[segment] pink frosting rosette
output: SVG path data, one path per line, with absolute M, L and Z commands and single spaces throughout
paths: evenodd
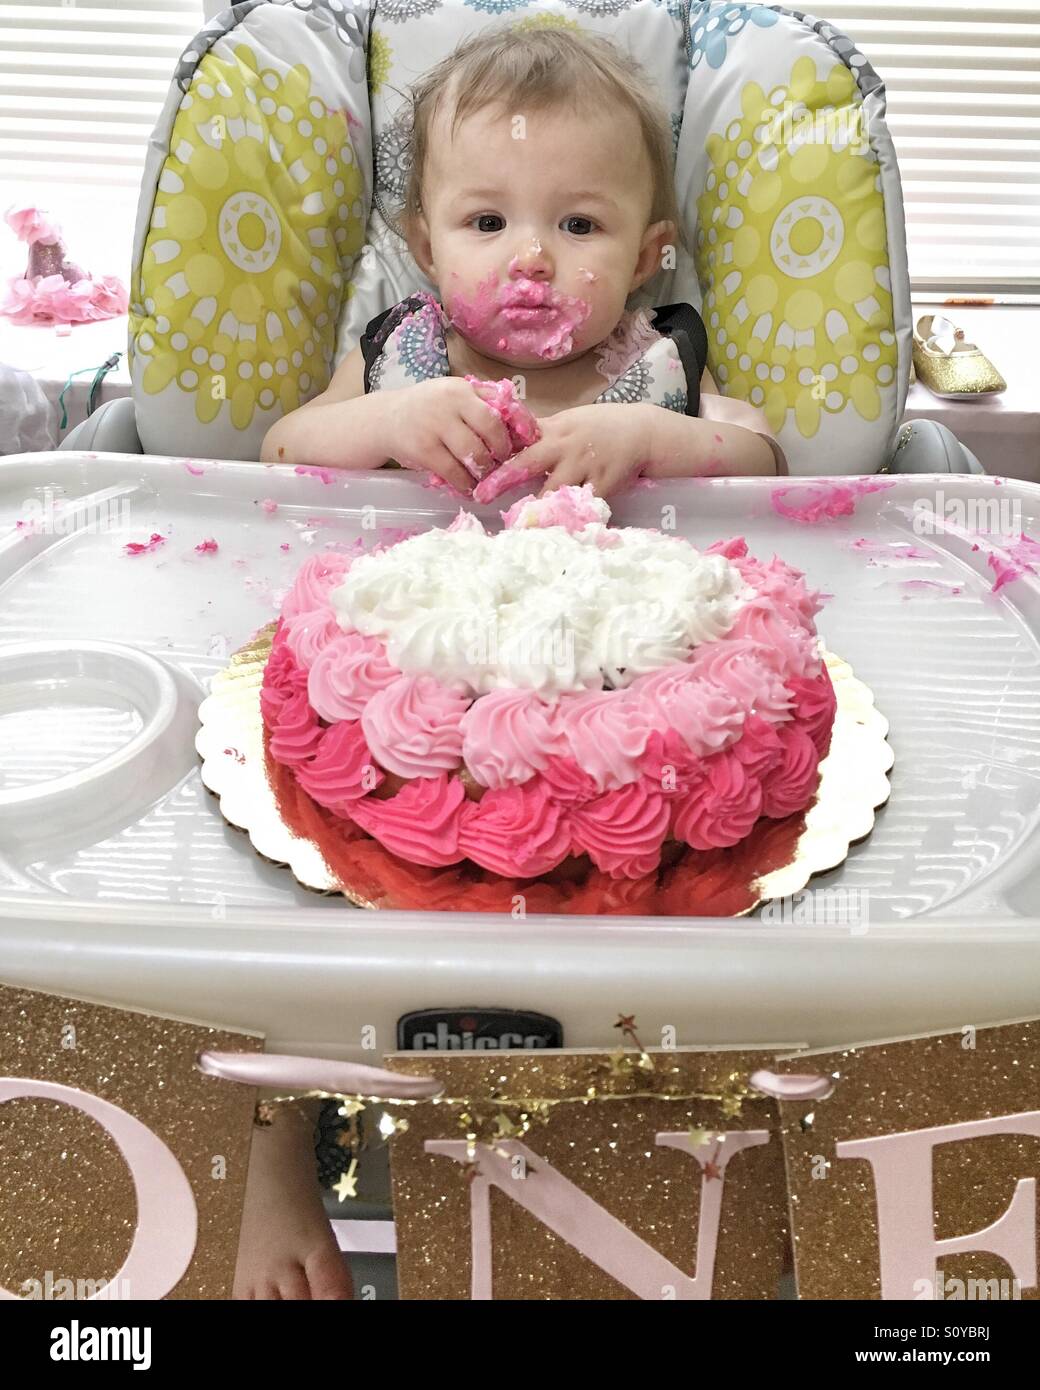
M 286 620 L 286 641 L 298 664 L 308 670 L 313 666 L 320 652 L 342 632 L 335 612 L 329 604 L 296 615 Z
M 759 594 L 741 608 L 729 635 L 733 642 L 741 638 L 747 638 L 764 648 L 759 658 L 785 680 L 793 676 L 816 675 L 819 668 L 816 638 L 777 609 L 772 600 Z
M 774 555 L 771 561 L 765 563 L 746 555 L 734 557 L 734 563 L 744 579 L 758 591 L 759 595 L 769 600 L 778 612 L 807 631 L 811 630 L 814 617 L 823 608 L 820 592 L 808 587 L 803 573 L 786 564 L 780 557 Z
M 335 635 L 318 651 L 307 677 L 308 694 L 312 704 L 321 717 L 329 721 L 358 719 L 374 695 L 400 677 L 402 672 L 388 660 L 384 642 L 380 638 L 365 636 L 358 632 L 338 629 Z
M 648 702 L 636 698 L 627 690 L 563 695 L 556 706 L 553 725 L 569 753 L 594 781 L 598 791 L 611 790 L 636 780 L 639 776 L 639 762 L 654 724 L 653 712 Z
M 597 868 L 615 878 L 638 878 L 653 871 L 659 865 L 662 845 L 668 830 L 671 812 L 669 803 L 662 794 L 649 788 L 641 779 L 605 794 L 571 811 L 571 833 L 575 848 L 588 853 Z
M 627 692 L 645 713 L 653 727 L 663 731 L 674 730 L 697 757 L 708 756 L 733 742 L 739 735 L 744 719 L 744 711 L 739 700 L 724 687 L 721 681 L 705 677 L 690 662 L 664 667 L 635 679 Z
M 693 752 L 683 738 L 673 729 L 653 730 L 649 737 L 646 750 L 640 764 L 642 776 L 648 787 L 670 798 L 682 795 L 689 791 L 700 772 L 702 758 Z
M 599 793 L 595 781 L 578 764 L 573 757 L 552 756 L 547 759 L 540 775 L 555 801 L 565 806 L 572 806 L 594 799 Z
M 279 762 L 297 770 L 317 752 L 323 730 L 304 690 L 300 690 L 287 697 L 277 709 L 269 727 L 270 732 L 269 747 L 271 755 Z
M 459 843 L 466 856 L 481 866 L 505 877 L 536 877 L 554 869 L 571 852 L 571 838 L 567 812 L 554 800 L 548 787 L 539 776 L 521 784 L 487 791 L 479 802 L 468 802 L 463 809 Z
M 404 778 L 430 778 L 442 771 L 454 771 L 461 763 L 462 745 L 461 720 L 471 701 L 461 689 L 443 685 L 431 675 L 401 675 L 377 692 L 366 705 L 361 717 L 361 723 L 369 748 L 382 767 Z
M 268 726 L 273 725 L 282 706 L 288 698 L 307 689 L 307 674 L 296 662 L 285 639 L 284 623 L 279 620 L 265 668 L 260 693 L 260 707 L 264 723 Z
M 311 611 L 328 607 L 332 590 L 340 583 L 351 566 L 352 558 L 343 552 L 325 551 L 309 556 L 299 570 L 282 606 L 282 618 L 290 619 Z
M 762 780 L 775 768 L 782 758 L 782 746 L 776 726 L 759 715 L 748 715 L 742 736 L 731 750 L 754 779 Z
M 439 867 L 458 862 L 466 855 L 458 843 L 462 814 L 466 806 L 465 791 L 459 779 L 441 772 L 438 776 L 417 778 L 409 782 L 392 797 L 384 800 L 368 796 L 351 803 L 349 810 L 350 818 L 391 852 L 410 862 L 430 867 Z
M 497 788 L 526 781 L 543 768 L 551 755 L 566 746 L 558 730 L 553 727 L 554 710 L 529 689 L 503 688 L 490 691 L 473 702 L 462 718 L 462 757 L 475 780 L 486 787 Z
M 749 834 L 761 814 L 763 802 L 761 783 L 749 773 L 732 748 L 703 761 L 700 777 L 690 791 L 676 802 L 672 830 L 674 837 L 698 850 L 707 850 L 735 845 Z
M 745 637 L 740 639 L 728 638 L 702 643 L 694 651 L 687 665 L 691 673 L 718 687 L 733 697 L 742 710 L 758 712 L 773 722 L 790 719 L 791 699 L 783 681 L 771 663 L 768 651 L 758 642 Z
M 384 780 L 384 774 L 375 766 L 359 722 L 343 720 L 323 730 L 315 755 L 297 770 L 297 779 L 305 792 L 321 805 L 340 815 L 351 816 L 350 804 L 371 791 Z
M 819 754 L 810 736 L 792 725 L 778 726 L 776 731 L 781 743 L 782 757 L 775 767 L 763 780 L 763 814 L 772 818 L 781 818 L 805 809 L 808 805 L 818 781 Z
M 836 711 L 836 698 L 828 671 L 825 667 L 815 679 L 796 678 L 788 682 L 794 701 L 795 716 L 799 726 L 812 740 L 821 759 L 826 756 L 831 742 L 833 722 Z

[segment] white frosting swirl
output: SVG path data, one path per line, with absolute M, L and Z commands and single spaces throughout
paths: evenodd
M 491 536 L 478 525 L 425 532 L 378 553 L 359 556 L 328 597 L 341 627 L 385 639 L 389 660 L 404 673 L 430 673 L 446 685 L 460 683 L 475 695 L 507 687 L 528 688 L 550 699 L 568 692 L 626 686 L 638 676 L 685 659 L 697 644 L 724 636 L 754 591 L 724 556 L 703 554 L 682 538 L 630 527 L 610 532 L 614 544 L 603 545 L 604 523 L 593 522 L 572 533 L 559 525 L 507 530 Z

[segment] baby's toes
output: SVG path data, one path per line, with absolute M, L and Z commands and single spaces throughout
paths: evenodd
M 342 1254 L 333 1247 L 313 1251 L 306 1261 L 306 1274 L 309 1285 L 311 1298 L 317 1300 L 351 1300 L 354 1296 L 352 1282 Z

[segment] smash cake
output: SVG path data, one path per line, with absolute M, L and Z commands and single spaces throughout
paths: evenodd
M 522 499 L 503 513 L 504 529 L 490 534 L 474 514 L 461 511 L 451 524 L 354 557 L 334 550 L 313 556 L 301 568 L 280 612 L 260 692 L 266 772 L 282 819 L 294 833 L 313 841 L 351 898 L 374 906 L 452 910 L 657 914 L 740 911 L 750 875 L 784 861 L 816 796 L 820 764 L 829 749 L 836 702 L 813 622 L 822 602 L 800 573 L 777 557 L 763 563 L 737 538 L 700 550 L 676 534 L 610 525 L 610 508 L 586 486 Z

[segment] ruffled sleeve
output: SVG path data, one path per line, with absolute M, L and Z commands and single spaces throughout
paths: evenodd
M 777 439 L 770 429 L 766 417 L 762 411 L 746 402 L 717 394 L 701 391 L 697 416 L 703 419 L 740 426 L 758 434 L 768 442 L 773 451 L 777 476 L 789 476 L 789 469 L 786 457 Z

